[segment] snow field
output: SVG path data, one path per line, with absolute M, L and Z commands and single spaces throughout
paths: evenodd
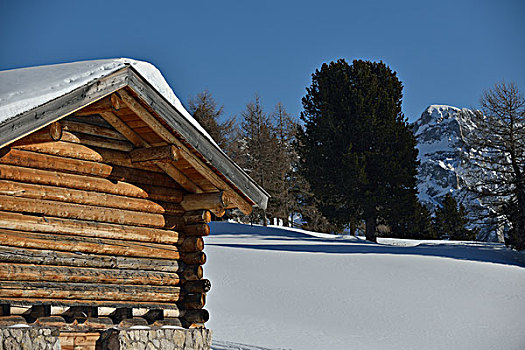
M 383 240 L 383 244 L 373 244 L 355 239 L 338 239 L 317 237 L 301 232 L 226 223 L 212 223 L 212 235 L 206 238 L 208 261 L 204 274 L 213 282 L 207 304 L 211 317 L 208 327 L 213 330 L 217 349 L 392 349 L 523 349 L 525 344 L 525 272 L 522 254 L 515 254 L 496 244 L 451 243 L 393 240 Z

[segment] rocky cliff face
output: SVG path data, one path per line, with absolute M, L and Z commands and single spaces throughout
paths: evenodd
M 447 193 L 451 193 L 459 203 L 463 204 L 472 214 L 490 210 L 479 203 L 471 194 L 466 191 L 465 185 L 469 180 L 469 172 L 468 163 L 464 162 L 465 156 L 471 152 L 463 137 L 475 128 L 472 118 L 474 114 L 471 110 L 441 105 L 432 105 L 427 108 L 413 125 L 413 130 L 418 142 L 420 166 L 418 177 L 418 186 L 420 201 L 433 211 L 437 205 L 441 205 L 443 198 Z M 502 241 L 501 232 L 498 233 L 494 227 L 483 227 L 478 239 L 492 241 Z

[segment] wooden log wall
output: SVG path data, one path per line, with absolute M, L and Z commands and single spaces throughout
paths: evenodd
M 202 266 L 206 261 L 202 236 L 209 235 L 210 210 L 219 210 L 227 201 L 222 192 L 190 195 L 158 166 L 158 158 L 176 159 L 177 153 L 172 147 L 156 149 L 159 153 L 141 150 L 99 116 L 71 116 L 0 150 L 0 305 L 51 305 L 69 307 L 84 306 L 95 307 L 136 308 L 158 310 L 174 310 L 185 326 L 207 322 L 208 314 L 204 309 L 206 292 L 210 289 L 210 282 L 203 278 Z

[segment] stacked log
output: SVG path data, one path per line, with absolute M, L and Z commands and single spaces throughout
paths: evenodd
M 182 287 L 184 292 L 182 300 L 177 303 L 180 310 L 185 310 L 182 316 L 182 324 L 187 327 L 191 327 L 197 325 L 205 323 L 209 318 L 209 314 L 204 308 L 206 301 L 206 293 L 211 289 L 211 284 L 209 280 L 205 279 L 186 281 Z M 211 219 L 211 215 L 208 210 L 200 213 L 198 210 L 187 212 L 185 216 L 186 220 L 185 225 L 182 231 L 186 237 L 200 237 L 209 235 L 210 231 L 208 224 Z
M 223 192 L 190 194 L 162 169 L 170 169 L 170 162 L 178 159 L 177 149 L 172 146 L 138 147 L 98 116 L 76 116 L 66 118 L 20 140 L 0 151 L 0 304 L 35 305 L 49 305 L 65 307 L 106 307 L 169 310 L 186 327 L 207 322 L 208 312 L 203 309 L 210 282 L 202 277 L 205 260 L 203 237 L 209 234 L 210 211 L 219 212 L 230 204 Z

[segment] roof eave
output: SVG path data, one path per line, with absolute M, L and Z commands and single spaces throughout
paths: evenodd
M 133 66 L 129 65 L 128 76 L 128 85 L 138 96 L 142 100 L 154 110 L 157 115 L 161 116 L 166 123 L 189 143 L 213 166 L 260 208 L 266 209 L 270 195 L 252 179 L 219 148 L 197 129 L 192 123 L 188 121 L 178 109 L 169 102 L 154 88 L 147 81 Z
M 128 68 L 124 67 L 104 77 L 95 80 L 61 96 L 47 102 L 37 107 L 10 118 L 0 125 L 0 148 L 5 146 L 64 117 L 90 104 L 99 100 L 128 85 Z

